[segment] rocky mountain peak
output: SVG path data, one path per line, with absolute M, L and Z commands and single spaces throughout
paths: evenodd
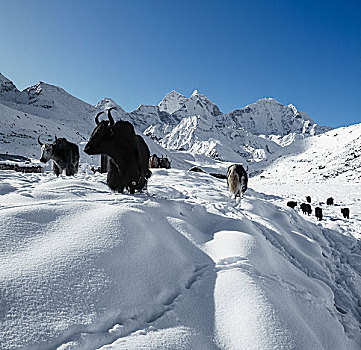
M 126 113 L 122 107 L 116 103 L 113 99 L 109 98 L 105 98 L 103 99 L 95 105 L 95 109 L 96 108 L 100 110 L 106 110 L 110 108 L 115 107 L 118 112 L 122 113 Z
M 2 99 L 11 100 L 15 100 L 16 96 L 20 94 L 20 92 L 13 83 L 13 82 L 0 73 L 0 97 L 1 95 Z
M 200 95 L 198 90 L 196 89 L 195 89 L 192 94 L 191 97 L 195 96 Z
M 171 114 L 180 108 L 188 99 L 183 95 L 173 90 L 170 93 L 166 94 L 162 101 L 158 104 L 160 111 L 164 111 L 170 114 Z

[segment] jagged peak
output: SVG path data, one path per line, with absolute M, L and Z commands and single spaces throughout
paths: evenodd
M 95 105 L 95 107 L 99 107 L 97 106 L 107 104 L 117 105 L 113 99 L 107 97 L 105 98 L 104 98 Z
M 171 91 L 171 92 L 166 95 L 166 96 L 169 95 L 183 97 L 185 98 L 185 96 L 178 92 L 174 90 Z
M 165 111 L 171 114 L 180 108 L 188 99 L 183 95 L 174 90 L 173 90 L 169 93 L 168 93 L 158 105 L 158 106 L 161 111 Z
M 46 83 L 42 81 L 39 81 L 38 83 L 23 90 L 29 92 L 35 90 L 39 93 L 43 91 L 49 91 L 53 92 L 54 91 L 58 91 L 62 93 L 67 93 L 64 89 L 58 86 Z
M 195 96 L 199 96 L 200 94 L 198 90 L 196 89 L 195 89 L 192 94 L 191 97 Z
M 177 99 L 182 99 L 186 100 L 187 98 L 185 96 L 178 92 L 174 90 L 172 90 L 172 91 L 166 94 L 162 100 L 158 105 L 161 105 L 165 101 L 167 100 L 176 98 Z
M 155 105 L 152 105 L 140 104 L 135 111 L 139 111 L 143 109 L 159 109 L 159 106 Z
M 247 105 L 244 107 L 236 109 L 237 110 L 245 108 L 253 108 L 259 106 L 263 106 L 267 108 L 267 107 L 278 106 L 283 107 L 290 108 L 296 112 L 299 112 L 293 104 L 285 105 L 281 103 L 277 100 L 274 98 L 262 98 L 260 99 L 259 99 L 255 102 Z
M 107 97 L 105 98 L 104 98 L 95 105 L 95 108 L 103 110 L 108 109 L 112 107 L 115 107 L 117 111 L 121 112 L 125 112 L 121 106 L 117 104 L 114 100 L 108 97 Z
M 275 104 L 282 105 L 279 101 L 274 98 L 269 97 L 268 98 L 264 98 L 258 99 L 254 104 L 253 102 L 253 106 L 255 104 Z

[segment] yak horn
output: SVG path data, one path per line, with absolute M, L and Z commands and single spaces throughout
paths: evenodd
M 58 136 L 54 135 L 55 137 L 55 141 L 57 141 L 57 137 Z
M 41 143 L 40 138 L 40 134 L 38 137 L 38 141 L 39 145 L 41 145 L 42 147 L 43 143 Z
M 115 109 L 115 107 L 110 107 L 112 108 L 108 109 L 108 116 L 109 122 L 109 126 L 113 126 L 114 124 L 114 120 L 112 116 L 111 115 L 110 111 L 113 109 Z
M 103 111 L 101 112 L 100 112 L 96 115 L 95 120 L 95 121 L 98 126 L 99 122 L 99 116 L 103 113 L 105 112 Z

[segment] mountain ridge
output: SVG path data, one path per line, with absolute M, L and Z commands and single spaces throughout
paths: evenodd
M 80 134 L 83 140 L 89 136 L 94 126 L 94 116 L 99 111 L 114 107 L 112 114 L 116 120 L 122 119 L 130 121 L 136 129 L 169 150 L 186 151 L 224 161 L 245 162 L 257 162 L 266 160 L 281 147 L 289 146 L 296 140 L 326 132 L 333 128 L 320 126 L 316 123 L 304 112 L 299 112 L 293 104 L 284 105 L 273 98 L 260 99 L 256 102 L 228 113 L 222 113 L 217 105 L 196 89 L 189 98 L 173 90 L 167 94 L 158 105 L 140 105 L 135 111 L 127 112 L 111 98 L 104 98 L 93 106 L 73 96 L 61 87 L 41 82 L 27 88 L 20 92 L 12 81 L 0 74 L 0 103 L 12 109 L 26 114 L 44 118 L 44 133 L 53 134 L 54 128 L 47 130 L 46 120 L 51 120 L 57 124 L 60 131 L 66 126 L 69 130 L 74 129 L 73 137 L 68 132 L 68 137 L 77 139 Z M 23 129 L 19 120 L 11 117 L 12 129 Z M 34 133 L 29 124 L 28 137 Z M 3 115 L 9 115 L 8 111 Z M 3 123 L 8 123 L 3 119 Z

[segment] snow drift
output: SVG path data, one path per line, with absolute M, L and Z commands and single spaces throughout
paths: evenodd
M 224 181 L 202 174 L 178 170 L 155 170 L 149 184 L 149 194 L 124 195 L 109 193 L 104 176 L 83 174 L 70 178 L 41 174 L 31 175 L 2 172 L 1 179 L 5 186 L 0 205 L 2 246 L 0 255 L 1 325 L 1 348 L 54 349 L 153 349 L 157 348 L 190 349 L 358 349 L 361 343 L 359 302 L 361 265 L 360 244 L 356 239 L 305 220 L 295 211 L 272 203 L 273 197 L 249 190 L 243 202 L 236 206 L 229 200 Z

